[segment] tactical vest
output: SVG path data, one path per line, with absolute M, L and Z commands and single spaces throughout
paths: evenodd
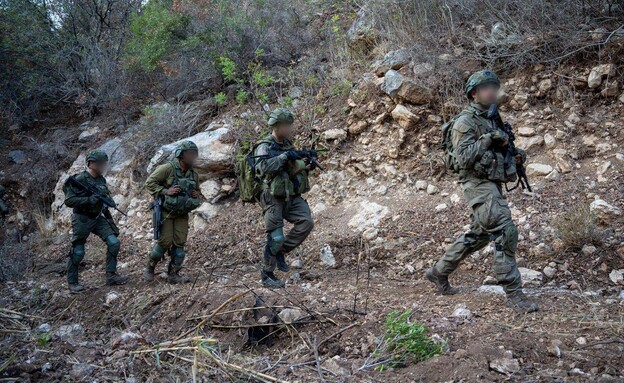
M 460 176 L 473 175 L 477 177 L 499 183 L 513 182 L 517 180 L 516 159 L 512 157 L 502 148 L 494 148 L 490 147 L 479 160 L 475 162 L 473 169 L 466 169 L 460 172 Z M 476 124 L 477 128 L 476 136 L 479 137 L 498 129 L 494 122 L 482 116 L 482 112 L 476 108 L 471 106 L 462 113 L 469 113 Z
M 87 171 L 74 175 L 74 177 L 83 184 L 94 187 L 101 195 L 111 197 L 105 178 L 101 176 L 97 178 L 93 178 Z M 94 205 L 91 205 L 76 207 L 72 210 L 78 214 L 86 215 L 92 218 L 98 216 L 104 207 L 103 202 L 99 201 Z M 68 183 L 63 186 L 63 190 L 66 196 L 70 193 L 72 193 L 79 197 L 88 197 L 89 193 L 86 191 L 80 190 Z
M 166 187 L 168 188 L 177 184 L 181 189 L 180 193 L 172 196 L 168 195 L 164 196 L 162 207 L 172 215 L 184 215 L 197 208 L 200 204 L 199 198 L 192 198 L 192 192 L 196 190 L 198 185 L 195 179 L 195 171 L 191 170 L 187 172 L 188 176 L 184 175 L 179 165 L 174 161 L 169 161 L 169 163 L 173 169 L 173 174 L 168 178 Z
M 263 179 L 263 188 L 268 189 L 272 197 L 281 198 L 288 200 L 292 196 L 302 195 L 310 190 L 308 175 L 305 161 L 301 160 L 288 160 L 284 168 L 277 173 L 272 175 L 266 175 Z M 296 149 L 290 141 L 286 140 L 281 144 L 277 143 L 271 135 L 255 143 L 255 148 L 262 144 L 268 144 L 270 149 L 284 151 Z

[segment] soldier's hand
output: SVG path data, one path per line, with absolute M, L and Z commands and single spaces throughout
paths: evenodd
M 181 189 L 179 185 L 172 185 L 167 191 L 167 195 L 172 196 L 179 194 L 181 191 Z
M 88 201 L 89 205 L 94 206 L 100 201 L 98 197 L 96 195 L 92 195 L 88 197 Z
M 508 141 L 508 137 L 506 133 L 498 129 L 497 129 L 493 131 L 489 133 L 489 134 L 492 139 L 492 141 L 498 145 L 504 146 L 507 145 Z
M 191 197 L 194 198 L 198 198 L 199 196 L 199 192 L 197 190 L 193 190 L 191 194 Z

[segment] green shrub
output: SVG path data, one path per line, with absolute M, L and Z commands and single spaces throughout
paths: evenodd
M 215 95 L 215 100 L 218 106 L 220 107 L 224 105 L 226 101 L 226 95 L 224 92 L 220 92 Z
M 373 353 L 372 358 L 374 361 L 371 366 L 375 366 L 378 370 L 382 371 L 387 367 L 401 367 L 411 362 L 416 363 L 439 355 L 443 353 L 446 342 L 433 340 L 428 335 L 429 329 L 422 325 L 414 322 L 410 322 L 411 312 L 407 312 L 401 313 L 397 311 L 391 311 L 386 320 L 386 332 L 380 345 L 377 350 Z
M 239 90 L 238 90 L 235 97 L 237 102 L 242 105 L 243 104 L 245 104 L 248 100 L 248 96 L 249 96 L 247 91 L 241 89 Z
M 239 81 L 236 70 L 236 63 L 232 60 L 226 56 L 220 56 L 219 59 L 219 63 L 223 77 L 227 81 Z
M 140 13 L 135 13 L 131 20 L 130 28 L 132 36 L 128 43 L 127 49 L 129 54 L 131 63 L 137 66 L 147 72 L 152 71 L 157 67 L 159 62 L 166 56 L 173 47 L 175 42 L 184 39 L 184 31 L 188 25 L 189 19 L 185 16 L 172 12 L 166 2 L 154 0 L 147 3 Z

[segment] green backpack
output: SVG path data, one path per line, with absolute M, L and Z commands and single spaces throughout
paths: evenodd
M 443 158 L 446 169 L 454 173 L 459 173 L 460 169 L 459 163 L 455 155 L 452 140 L 452 128 L 458 117 L 467 112 L 463 111 L 455 116 L 449 121 L 443 124 L 441 127 L 442 138 L 439 145 L 442 150 L 444 151 Z
M 257 145 L 254 145 L 248 154 L 244 155 L 239 155 L 236 162 L 235 167 L 240 198 L 243 203 L 253 203 L 257 202 L 263 189 L 263 181 L 257 177 L 255 170 L 255 159 L 252 158 Z

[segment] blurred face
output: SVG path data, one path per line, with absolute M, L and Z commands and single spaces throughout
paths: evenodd
M 196 161 L 196 160 L 198 156 L 198 152 L 194 150 L 187 150 L 182 153 L 180 160 L 184 162 L 187 166 L 192 167 Z
M 290 123 L 282 122 L 283 123 L 279 123 L 274 126 L 274 132 L 277 138 L 279 139 L 292 138 L 294 132 L 293 125 L 294 124 Z
M 497 96 L 500 86 L 493 84 L 485 84 L 477 87 L 472 93 L 474 101 L 482 105 L 488 106 L 497 102 Z
M 104 174 L 106 170 L 107 166 L 107 162 L 106 161 L 98 162 L 91 161 L 88 166 L 96 175 L 100 176 Z

